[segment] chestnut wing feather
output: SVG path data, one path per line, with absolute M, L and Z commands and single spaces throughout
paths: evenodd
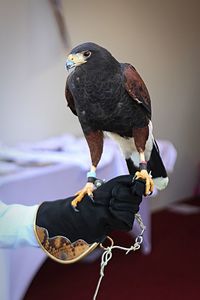
M 138 104 L 143 105 L 146 110 L 148 114 L 149 119 L 151 119 L 151 102 L 148 90 L 144 82 L 134 67 L 130 64 L 122 64 L 122 68 L 125 82 L 124 82 L 126 90 L 133 100 L 135 100 Z

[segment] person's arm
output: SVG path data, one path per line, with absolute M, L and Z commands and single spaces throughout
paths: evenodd
M 32 206 L 28 206 L 16 204 L 7 205 L 0 200 L 0 248 L 14 248 L 22 246 L 30 246 L 39 247 L 38 243 L 35 236 L 33 226 L 36 215 L 38 209 L 38 205 Z
M 65 199 L 44 202 L 40 205 L 30 206 L 26 206 L 17 204 L 9 205 L 0 202 L 0 247 L 38 246 L 44 250 L 48 256 L 61 263 L 71 263 L 76 261 L 93 251 L 97 246 L 105 240 L 107 236 L 114 230 L 128 231 L 132 229 L 135 213 L 139 212 L 139 206 L 142 200 L 145 186 L 143 181 L 139 180 L 133 180 L 133 176 L 126 175 L 117 177 L 103 184 L 94 191 L 94 200 L 86 195 L 83 200 L 78 205 L 76 210 L 72 207 L 71 203 L 74 197 L 69 197 Z
M 71 203 L 75 197 L 70 197 L 66 199 L 42 203 L 39 207 L 36 218 L 35 229 L 36 236 L 41 247 L 46 253 L 50 257 L 55 260 L 62 263 L 73 263 L 84 257 L 92 251 L 108 237 L 114 230 L 129 231 L 132 229 L 135 215 L 139 210 L 139 206 L 142 200 L 145 186 L 144 181 L 140 180 L 134 180 L 132 175 L 125 175 L 114 178 L 96 189 L 93 194 L 94 196 L 93 201 L 87 194 L 79 204 L 75 210 Z

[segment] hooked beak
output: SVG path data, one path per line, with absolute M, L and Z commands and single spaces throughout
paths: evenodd
M 70 54 L 67 59 L 66 64 L 66 70 L 68 70 L 75 67 L 80 65 L 86 63 L 86 61 L 82 53 L 78 53 L 76 54 Z

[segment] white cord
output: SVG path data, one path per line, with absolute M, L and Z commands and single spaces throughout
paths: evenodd
M 111 245 L 111 246 L 106 248 L 102 255 L 101 260 L 100 276 L 97 284 L 95 292 L 93 298 L 93 300 L 97 300 L 96 299 L 100 286 L 101 282 L 104 276 L 104 268 L 105 268 L 112 257 L 112 251 L 113 249 L 117 249 L 125 251 L 127 255 L 130 251 L 134 251 L 139 250 L 143 241 L 143 234 L 146 228 L 143 223 L 142 220 L 142 219 L 139 213 L 137 213 L 136 215 L 135 213 L 135 218 L 140 226 L 141 230 L 141 232 L 135 239 L 135 244 L 128 248 L 120 246 L 115 245 L 117 246 Z
M 100 275 L 99 281 L 98 281 L 94 296 L 93 295 L 93 300 L 95 300 L 99 290 L 101 282 L 104 276 L 104 269 L 106 265 L 107 265 L 109 261 L 112 257 L 112 250 L 113 246 L 109 247 L 106 248 L 108 249 L 104 251 L 101 258 L 101 262 Z

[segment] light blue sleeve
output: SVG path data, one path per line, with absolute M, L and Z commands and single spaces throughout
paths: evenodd
M 38 205 L 31 206 L 27 206 L 18 204 L 7 205 L 0 200 L 0 248 L 14 248 L 22 246 L 28 246 L 39 247 L 39 246 L 35 237 L 33 226 L 36 214 L 38 207 Z

